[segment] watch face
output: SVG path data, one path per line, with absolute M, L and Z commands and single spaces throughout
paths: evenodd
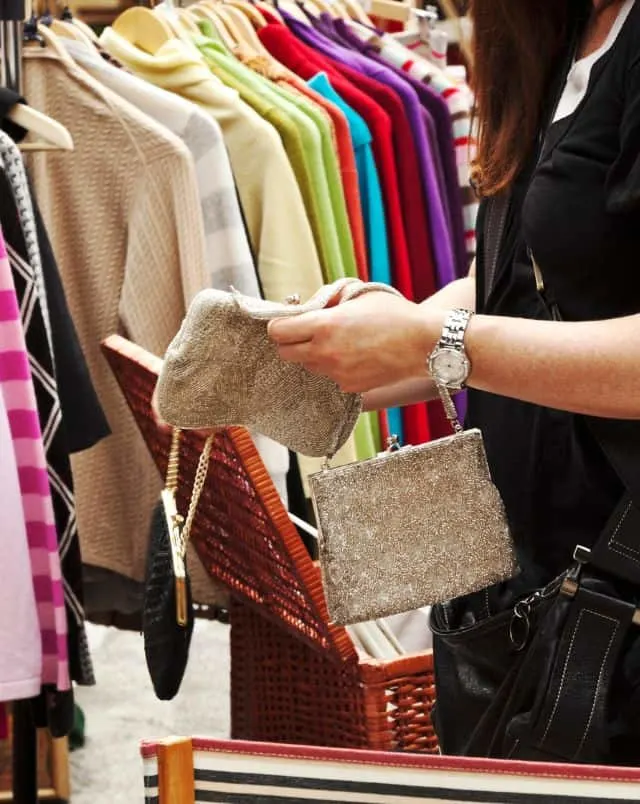
M 467 378 L 469 370 L 469 362 L 463 353 L 454 349 L 440 348 L 432 356 L 430 362 L 430 371 L 435 380 L 447 386 L 454 387 L 458 387 L 462 385 Z

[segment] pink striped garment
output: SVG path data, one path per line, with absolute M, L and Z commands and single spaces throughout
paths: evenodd
M 58 690 L 70 689 L 67 642 L 67 627 L 60 562 L 54 516 L 39 418 L 24 336 L 11 269 L 4 240 L 0 230 L 0 388 L 7 410 L 18 470 L 42 643 L 43 664 L 42 669 L 42 683 L 55 685 Z
M 403 45 L 390 36 L 380 35 L 354 22 L 349 22 L 349 29 L 363 42 L 367 44 L 386 62 L 431 87 L 446 103 L 451 117 L 464 221 L 466 247 L 469 257 L 475 256 L 476 248 L 476 220 L 479 206 L 477 196 L 471 185 L 471 164 L 475 156 L 476 144 L 472 135 L 471 112 L 471 96 L 446 76 L 442 69 L 427 59 L 420 56 L 412 45 Z M 416 34 L 416 47 L 422 47 L 423 43 Z

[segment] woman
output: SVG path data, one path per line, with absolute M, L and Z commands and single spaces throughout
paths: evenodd
M 443 636 L 459 627 L 494 615 L 569 568 L 575 545 L 593 546 L 624 493 L 628 477 L 612 468 L 606 440 L 624 442 L 631 474 L 640 464 L 640 237 L 640 0 L 474 0 L 476 97 L 479 132 L 476 180 L 483 202 L 478 223 L 479 256 L 468 277 L 450 285 L 420 306 L 375 292 L 319 313 L 272 323 L 269 331 L 283 358 L 335 379 L 345 391 L 363 392 L 369 410 L 435 398 L 434 376 L 454 388 L 465 383 L 469 389 L 468 424 L 482 429 L 493 477 L 503 497 L 523 571 L 516 581 L 434 610 L 438 732 L 444 753 L 486 753 L 536 758 L 536 754 L 485 746 L 477 737 L 514 661 L 513 653 L 479 643 L 462 658 Z M 640 661 L 629 649 L 612 689 L 598 749 L 589 761 L 638 764 L 640 757 Z M 429 361 L 445 327 L 454 334 L 454 351 Z M 500 234 L 487 218 L 498 214 Z M 507 197 L 506 217 L 500 218 L 500 203 Z M 580 751 L 564 759 L 584 759 Z

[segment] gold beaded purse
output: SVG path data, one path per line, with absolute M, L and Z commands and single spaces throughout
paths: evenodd
M 309 478 L 318 528 L 319 558 L 330 619 L 340 625 L 368 621 L 413 610 L 464 595 L 515 576 L 518 566 L 502 500 L 491 478 L 481 432 L 477 429 L 463 430 L 447 387 L 439 387 L 440 397 L 453 428 L 453 435 L 418 446 L 401 447 L 392 439 L 387 452 L 371 459 L 334 468 L 327 467 Z

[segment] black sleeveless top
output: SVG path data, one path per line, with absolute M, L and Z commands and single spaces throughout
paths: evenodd
M 640 1 L 636 1 L 613 46 L 593 65 L 586 95 L 573 114 L 551 125 L 540 162 L 516 180 L 490 295 L 484 298 L 485 269 L 483 255 L 486 203 L 482 203 L 478 224 L 479 245 L 477 311 L 484 314 L 549 319 L 548 307 L 537 292 L 528 250 L 532 251 L 544 275 L 548 298 L 555 301 L 565 321 L 590 321 L 640 313 Z M 625 487 L 583 417 L 473 390 L 469 390 L 468 423 L 483 430 L 491 472 L 504 500 L 519 554 L 527 587 L 546 583 L 569 565 L 575 544 L 592 546 L 622 495 Z M 640 422 L 610 422 L 605 423 L 624 447 L 630 433 L 637 443 L 638 473 L 640 477 Z M 612 393 L 625 393 L 612 387 Z

